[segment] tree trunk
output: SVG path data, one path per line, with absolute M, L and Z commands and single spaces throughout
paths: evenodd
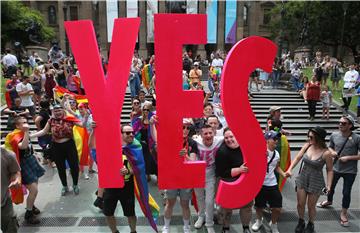
M 353 54 L 354 60 L 356 64 L 359 64 L 360 62 L 360 56 L 357 50 L 357 46 L 355 45 L 350 47 Z

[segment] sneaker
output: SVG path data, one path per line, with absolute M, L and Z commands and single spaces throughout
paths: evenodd
M 191 229 L 189 225 L 187 226 L 183 226 L 183 232 L 186 233 L 190 233 L 191 231 Z
M 89 180 L 90 178 L 88 174 L 86 173 L 84 173 L 84 179 Z
M 262 227 L 263 223 L 262 224 L 263 219 L 256 219 L 255 223 L 253 224 L 251 228 L 252 228 L 253 231 L 260 231 L 258 230 Z
M 170 231 L 169 227 L 164 226 L 162 229 L 162 233 L 169 233 Z
M 299 219 L 298 223 L 295 229 L 295 233 L 303 233 L 305 226 L 305 221 L 303 219 Z
M 305 229 L 305 233 L 314 233 L 315 232 L 314 228 L 314 224 L 310 222 L 309 221 Z
M 270 229 L 271 227 L 271 232 L 274 233 L 279 233 L 278 226 L 277 228 L 277 223 L 273 224 L 271 220 L 269 223 Z
M 103 198 L 97 197 L 98 198 L 94 201 L 93 205 L 96 207 L 97 207 L 102 210 L 103 208 Z
M 207 229 L 207 233 L 215 233 L 214 227 L 210 226 L 212 227 L 206 227 Z
M 25 214 L 25 219 L 27 223 L 33 225 L 41 223 L 39 222 L 41 221 L 37 218 L 36 217 L 33 213 L 32 211 L 27 210 Z
M 75 195 L 78 195 L 79 193 L 79 189 L 78 185 L 74 185 L 73 187 L 73 191 Z
M 204 225 L 205 221 L 204 217 L 199 216 L 197 220 L 194 225 L 195 228 L 198 229 L 199 229 Z
M 40 214 L 40 211 L 37 207 L 33 206 L 32 211 L 34 215 L 36 215 Z
M 68 191 L 69 193 L 69 190 L 67 186 L 64 186 L 61 191 L 61 196 L 65 196 Z

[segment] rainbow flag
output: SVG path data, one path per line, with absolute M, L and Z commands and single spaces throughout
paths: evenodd
M 89 164 L 89 155 L 90 151 L 88 146 L 88 142 L 89 136 L 86 128 L 84 128 L 75 125 L 73 128 L 73 136 L 77 150 L 79 159 L 79 164 L 83 166 L 88 166 Z
M 24 132 L 18 129 L 15 129 L 15 130 L 11 132 L 6 136 L 5 141 L 5 148 L 8 150 L 13 151 L 16 155 L 17 162 L 20 164 L 20 157 L 18 145 L 21 140 L 22 140 L 24 136 Z M 14 204 L 19 204 L 23 203 L 25 194 L 23 185 L 19 186 L 21 187 L 15 188 L 10 188 L 11 197 Z
M 73 75 L 73 77 L 72 77 L 74 82 L 76 85 L 77 90 L 80 95 L 81 92 L 81 81 L 80 77 L 79 77 L 75 75 Z
M 60 102 L 64 94 L 67 93 L 73 96 L 76 100 L 78 104 L 81 103 L 88 103 L 88 100 L 86 96 L 84 95 L 79 95 L 72 92 L 67 89 L 60 86 L 55 86 L 54 90 L 53 88 L 54 94 L 54 99 Z
M 290 167 L 291 161 L 291 157 L 289 144 L 286 136 L 284 135 L 282 135 L 276 148 L 280 155 L 280 168 L 284 171 L 288 171 L 286 170 Z M 285 178 L 280 175 L 278 177 L 278 183 L 279 189 L 281 192 L 283 188 L 286 181 L 286 178 Z
M 148 64 L 144 66 L 142 70 L 142 82 L 145 88 L 148 89 L 150 88 L 151 81 L 153 76 L 153 72 L 152 65 L 150 64 Z
M 148 220 L 151 226 L 155 232 L 158 232 L 156 222 L 159 216 L 160 210 L 158 205 L 149 193 L 148 188 L 145 172 L 145 164 L 143 156 L 142 149 L 140 142 L 135 139 L 134 138 L 134 142 L 131 144 L 123 147 L 123 154 L 125 154 L 133 170 L 134 176 L 135 191 L 135 195 L 145 216 Z

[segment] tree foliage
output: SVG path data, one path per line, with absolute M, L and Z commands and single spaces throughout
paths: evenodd
M 342 44 L 351 49 L 355 57 L 357 54 L 357 48 L 360 44 L 360 16 L 359 12 L 360 6 L 360 2 L 356 1 L 347 2 L 333 1 L 289 1 L 284 4 L 285 14 L 281 22 L 281 17 L 277 17 L 272 21 L 271 28 L 273 38 L 278 37 L 283 24 L 285 37 L 289 40 L 289 42 L 297 44 L 303 28 L 304 12 L 308 20 L 308 45 L 312 46 L 323 45 L 336 47 Z M 280 15 L 282 7 L 280 3 L 271 12 L 276 15 Z M 345 17 L 344 16 L 344 4 L 348 5 Z M 344 22 L 344 28 L 343 41 L 341 37 L 343 27 Z
M 53 39 L 55 35 L 53 28 L 47 26 L 44 19 L 42 14 L 39 11 L 31 9 L 19 1 L 1 1 L 1 42 L 4 47 L 7 42 L 13 42 L 17 41 L 23 43 L 21 44 L 25 46 L 31 44 L 29 37 L 29 33 L 26 31 L 33 22 L 38 25 L 39 37 L 39 41 L 49 41 Z

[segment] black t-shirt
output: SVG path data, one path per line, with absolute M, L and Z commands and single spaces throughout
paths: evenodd
M 187 140 L 188 146 L 187 144 L 188 148 L 188 154 L 194 153 L 198 155 L 199 154 L 197 145 L 196 141 L 192 140 L 194 139 L 188 138 L 188 142 Z M 186 147 L 186 145 L 183 146 Z
M 234 177 L 231 176 L 231 169 L 236 167 L 240 167 L 243 163 L 243 158 L 242 153 L 239 147 L 235 149 L 234 149 L 229 148 L 224 141 L 221 146 L 219 148 L 217 152 L 217 154 L 215 158 L 215 162 L 216 170 L 215 168 L 216 176 L 221 178 L 221 179 L 229 182 L 234 181 L 241 175 Z
M 41 109 L 39 113 L 39 117 L 40 115 L 42 118 L 41 122 L 40 120 L 40 125 L 41 129 L 43 129 L 47 123 L 50 118 L 50 114 L 52 114 L 48 111 L 50 110 L 45 109 Z

